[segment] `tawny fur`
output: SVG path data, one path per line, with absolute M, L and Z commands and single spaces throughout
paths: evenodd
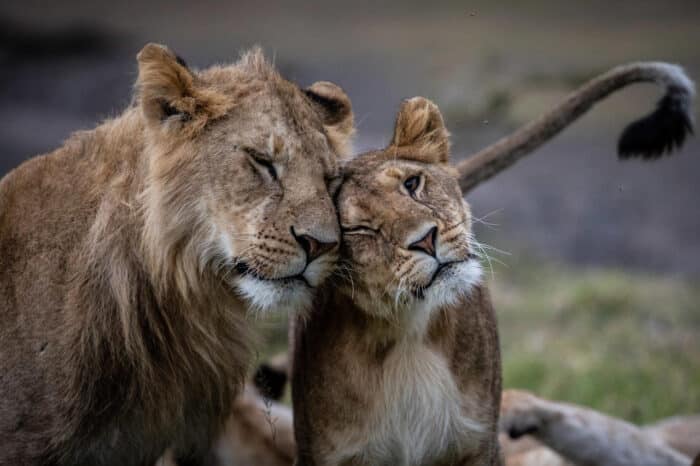
M 481 281 L 480 266 L 472 254 L 471 217 L 459 189 L 456 173 L 448 166 L 448 135 L 437 107 L 427 99 L 413 98 L 402 104 L 391 145 L 387 149 L 360 155 L 345 167 L 345 179 L 336 200 L 343 233 L 342 258 L 337 280 L 322 288 L 307 319 L 296 321 L 292 386 L 299 465 L 500 465 L 496 434 L 501 382 L 499 349 L 495 317 L 485 285 Z M 434 227 L 436 232 L 435 256 L 411 248 Z M 413 177 L 421 177 L 413 192 L 408 192 L 404 182 Z M 437 266 L 450 262 L 454 265 L 443 270 Z
M 508 390 L 503 393 L 501 424 L 501 428 L 512 436 L 517 437 L 528 434 L 564 458 L 556 462 L 557 455 L 547 454 L 544 448 L 534 448 L 510 455 L 507 465 L 514 464 L 531 465 L 538 464 L 532 457 L 547 456 L 550 464 L 571 464 L 581 466 L 690 466 L 691 458 L 672 448 L 659 433 L 640 428 L 624 421 L 612 418 L 589 409 L 565 403 L 559 403 L 539 398 L 529 393 L 515 390 Z
M 700 454 L 700 414 L 684 416 L 676 416 L 656 422 L 656 423 L 643 427 L 644 431 L 661 439 L 671 447 L 689 457 L 694 458 Z
M 214 443 L 209 460 L 212 466 L 292 466 L 296 454 L 291 409 L 284 405 L 265 399 L 251 386 L 247 386 L 243 393 L 234 402 L 231 415 L 225 425 L 222 433 Z M 178 466 L 170 451 L 157 462 L 155 466 Z
M 283 79 L 257 50 L 249 53 L 234 65 L 191 71 L 165 47 L 149 44 L 138 54 L 139 74 L 134 102 L 124 113 L 90 131 L 77 132 L 56 152 L 27 161 L 0 180 L 0 465 L 150 465 L 171 445 L 178 458 L 197 463 L 226 418 L 243 382 L 250 356 L 245 310 L 302 307 L 311 299 L 310 286 L 319 285 L 335 261 L 332 251 L 309 264 L 304 251 L 293 235 L 306 234 L 327 242 L 338 240 L 338 224 L 326 183 L 338 173 L 337 151 L 345 147 L 352 132 L 352 112 L 346 95 L 331 83 L 306 91 Z M 267 157 L 278 172 L 273 176 L 256 154 Z M 257 289 L 268 290 L 264 301 L 250 295 Z M 307 282 L 284 278 L 301 274 Z M 235 267 L 245 262 L 244 273 Z
M 505 454 L 505 466 L 573 466 L 572 463 L 566 461 L 559 455 L 553 451 L 545 447 L 539 447 L 520 452 L 511 454 Z
M 294 439 L 292 412 L 289 407 L 273 401 L 264 399 L 250 387 L 235 402 L 233 408 L 233 414 L 227 423 L 223 435 L 216 441 L 214 449 L 220 466 L 291 466 L 296 456 L 296 445 Z

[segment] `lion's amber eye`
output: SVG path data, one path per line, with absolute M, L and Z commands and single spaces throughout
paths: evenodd
M 421 179 L 419 175 L 413 175 L 415 176 L 411 176 L 405 180 L 403 184 L 405 188 L 408 192 L 411 195 L 415 194 L 420 185 Z

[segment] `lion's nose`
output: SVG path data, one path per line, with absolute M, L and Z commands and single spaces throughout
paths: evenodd
M 432 257 L 436 257 L 436 249 L 437 227 L 432 227 L 424 237 L 410 244 L 408 247 L 409 250 L 414 250 L 421 251 L 427 254 Z
M 335 248 L 338 243 L 337 241 L 325 242 L 319 240 L 309 235 L 305 234 L 298 235 L 294 234 L 295 239 L 306 253 L 307 263 L 310 263 L 319 257 Z

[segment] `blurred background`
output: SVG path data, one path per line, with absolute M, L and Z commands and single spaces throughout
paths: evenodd
M 660 60 L 682 64 L 693 79 L 700 81 L 700 2 L 659 0 L 563 2 L 554 0 L 421 2 L 415 1 L 199 1 L 160 0 L 147 2 L 7 0 L 0 5 L 0 176 L 27 158 L 56 148 L 74 130 L 87 129 L 127 107 L 136 75 L 135 53 L 149 40 L 167 44 L 196 68 L 235 60 L 241 50 L 260 43 L 286 77 L 305 86 L 317 80 L 331 80 L 342 86 L 352 98 L 358 127 L 357 151 L 383 146 L 389 139 L 397 106 L 403 98 L 422 94 L 440 105 L 453 136 L 454 159 L 467 156 L 540 114 L 585 80 L 623 61 Z M 700 411 L 700 140 L 692 137 L 679 154 L 653 164 L 616 161 L 616 138 L 629 121 L 651 110 L 660 94 L 652 85 L 638 85 L 611 97 L 538 152 L 469 194 L 479 237 L 492 258 L 486 264 L 500 321 L 506 386 L 528 388 L 542 396 L 581 403 L 636 422 L 648 422 L 664 416 Z M 283 318 L 258 322 L 266 344 L 261 345 L 260 359 L 285 345 Z

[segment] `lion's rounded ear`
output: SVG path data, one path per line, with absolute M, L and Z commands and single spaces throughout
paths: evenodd
M 424 97 L 414 97 L 403 102 L 399 111 L 391 144 L 398 148 L 410 148 L 410 151 L 401 151 L 410 154 L 410 158 L 429 163 L 444 163 L 448 161 L 449 155 L 449 133 L 444 124 L 442 116 L 436 104 Z
M 342 156 L 350 155 L 352 150 L 351 143 L 355 131 L 354 122 L 354 116 L 350 99 L 344 91 L 338 86 L 330 82 L 322 81 L 313 84 L 304 90 L 305 93 L 319 113 L 331 143 L 338 154 Z
M 184 61 L 163 45 L 148 43 L 137 55 L 139 74 L 137 82 L 138 101 L 147 120 L 154 125 L 164 123 L 180 122 L 181 135 L 192 136 L 204 127 L 208 121 L 218 118 L 225 114 L 231 104 L 225 95 L 197 81 L 194 73 L 189 69 Z
M 197 106 L 194 97 L 194 77 L 183 60 L 166 47 L 158 44 L 148 43 L 137 55 L 139 70 L 137 85 L 139 101 L 145 116 L 150 120 L 160 122 L 175 116 L 184 121 L 190 120 Z

